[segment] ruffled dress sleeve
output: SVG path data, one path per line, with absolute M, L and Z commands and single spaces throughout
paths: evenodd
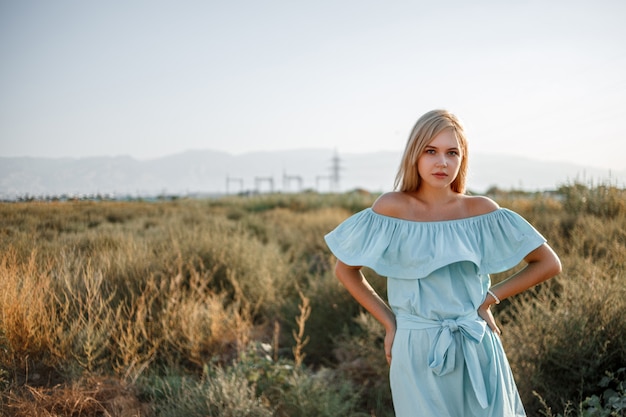
M 546 242 L 545 238 L 519 214 L 502 207 L 489 213 L 464 219 L 430 222 L 418 222 L 381 215 L 368 208 L 350 217 L 325 236 L 325 240 L 332 253 L 340 260 L 348 265 L 369 267 L 384 276 L 403 279 L 417 279 L 424 278 L 437 269 L 456 262 L 469 261 L 475 264 L 479 273 L 484 274 L 502 272 L 515 266 L 530 252 Z

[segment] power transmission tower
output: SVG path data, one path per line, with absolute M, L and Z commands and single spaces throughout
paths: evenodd
M 335 150 L 335 154 L 331 160 L 331 166 L 330 170 L 331 172 L 330 177 L 330 181 L 331 191 L 335 192 L 339 191 L 340 179 L 340 171 L 343 169 L 341 165 L 341 160 L 338 154 L 337 150 Z

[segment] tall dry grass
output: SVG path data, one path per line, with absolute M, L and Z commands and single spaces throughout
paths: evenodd
M 557 196 L 504 200 L 500 202 L 524 215 L 543 233 L 560 256 L 563 264 L 563 273 L 532 291 L 514 298 L 501 307 L 498 317 L 506 323 L 503 340 L 522 396 L 532 415 L 572 416 L 577 415 L 623 415 L 626 411 L 626 399 L 622 399 L 625 408 L 612 410 L 601 407 L 597 414 L 583 408 L 586 399 L 594 395 L 605 396 L 608 404 L 616 386 L 601 386 L 607 374 L 615 373 L 626 365 L 626 213 L 626 191 L 607 185 L 592 187 L 577 183 L 562 186 Z
M 326 195 L 306 194 L 240 197 L 201 201 L 21 203 L 0 204 L 0 397 L 0 412 L 4 415 L 123 415 L 123 408 L 148 416 L 232 415 L 319 416 L 393 416 L 379 324 L 361 310 L 332 275 L 333 259 L 322 236 L 351 214 L 370 205 L 376 196 L 360 193 Z M 498 202 L 523 214 L 548 238 L 563 260 L 564 273 L 533 291 L 503 302 L 495 313 L 504 330 L 503 340 L 529 415 L 582 415 L 594 399 L 604 408 L 619 393 L 620 369 L 626 362 L 626 336 L 624 270 L 626 263 L 626 209 L 623 189 L 572 184 L 563 186 L 556 195 L 508 193 L 497 196 Z M 385 294 L 385 279 L 366 271 L 376 289 Z M 58 408 L 65 400 L 72 401 L 73 408 Z

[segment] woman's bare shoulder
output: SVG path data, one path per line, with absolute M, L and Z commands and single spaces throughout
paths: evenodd
M 409 202 L 409 197 L 406 193 L 394 191 L 395 192 L 388 192 L 383 194 L 376 200 L 372 206 L 373 211 L 382 215 L 394 217 L 401 217 L 405 210 L 404 209 Z
M 496 202 L 489 198 L 484 196 L 465 196 L 464 200 L 468 211 L 471 216 L 476 216 L 486 214 L 494 211 L 499 209 L 500 207 Z

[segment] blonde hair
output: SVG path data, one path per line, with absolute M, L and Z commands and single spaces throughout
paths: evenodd
M 427 145 L 440 133 L 446 129 L 452 129 L 459 143 L 461 156 L 462 157 L 458 174 L 451 184 L 451 189 L 455 192 L 460 193 L 464 193 L 467 174 L 467 160 L 468 150 L 467 141 L 463 127 L 458 118 L 446 110 L 432 110 L 420 117 L 413 128 L 407 142 L 406 146 L 394 184 L 394 189 L 405 192 L 410 191 L 415 191 L 419 188 L 421 180 L 417 167 L 417 160 L 423 153 Z

